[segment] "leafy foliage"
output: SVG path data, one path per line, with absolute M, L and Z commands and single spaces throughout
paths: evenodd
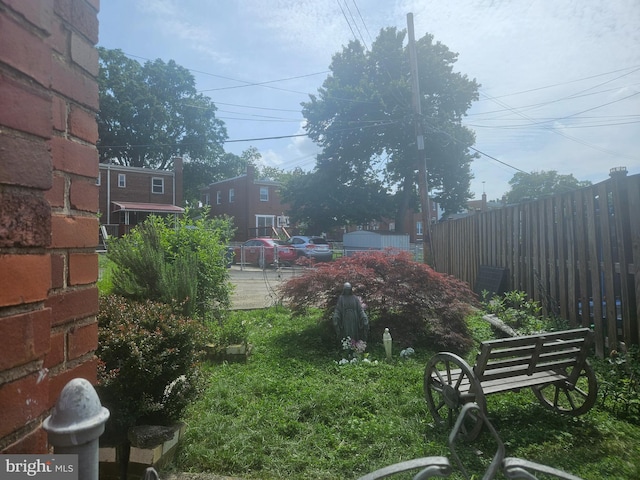
M 99 341 L 96 353 L 99 360 L 98 376 L 99 382 L 97 389 L 102 402 L 111 412 L 109 426 L 111 435 L 126 434 L 127 427 L 147 423 L 168 425 L 180 419 L 186 407 L 197 397 L 202 387 L 198 364 L 202 350 L 207 338 L 207 331 L 200 323 L 175 314 L 170 306 L 152 301 L 132 301 L 115 295 L 101 296 L 98 315 Z
M 320 308 L 323 312 L 323 318 L 330 319 L 345 281 L 351 283 L 355 294 L 362 298 L 372 324 L 371 337 L 382 336 L 383 327 L 389 327 L 394 333 L 394 340 L 402 342 L 404 347 L 428 344 L 457 352 L 466 352 L 471 345 L 469 334 L 464 319 L 476 297 L 467 285 L 450 276 L 436 272 L 427 265 L 412 261 L 409 252 L 389 251 L 364 252 L 350 257 L 343 257 L 331 262 L 319 264 L 302 275 L 291 279 L 281 287 L 281 293 L 295 313 L 302 314 L 312 307 Z
M 627 349 L 613 350 L 607 359 L 596 361 L 594 366 L 599 374 L 599 396 L 602 407 L 612 412 L 617 416 L 640 425 L 640 350 L 636 345 Z
M 110 243 L 108 257 L 115 266 L 111 270 L 112 292 L 132 299 L 160 301 L 172 305 L 185 315 L 196 315 L 203 319 L 222 315 L 230 305 L 230 287 L 226 265 L 226 244 L 232 234 L 229 219 L 206 219 L 206 213 L 195 221 L 187 214 L 175 221 L 151 216 L 129 234 Z
M 353 41 L 333 56 L 329 74 L 319 91 L 303 104 L 303 114 L 307 122 L 305 127 L 309 135 L 322 149 L 313 172 L 294 177 L 283 191 L 283 198 L 292 206 L 291 213 L 295 221 L 305 220 L 319 231 L 347 223 L 361 224 L 388 215 L 395 216 L 396 228 L 401 231 L 406 212 L 412 207 L 417 207 L 416 172 L 420 163 L 427 159 L 428 181 L 432 191 L 437 191 L 438 202 L 449 212 L 454 212 L 470 198 L 469 183 L 471 176 L 469 164 L 474 157 L 468 149 L 475 141 L 473 133 L 461 124 L 461 119 L 477 96 L 478 83 L 452 70 L 458 56 L 428 34 L 416 41 L 421 99 L 421 129 L 425 136 L 425 151 L 419 156 L 417 152 L 408 52 L 404 43 L 406 32 L 388 28 L 382 30 L 368 51 L 357 41 Z
M 194 76 L 186 69 L 178 65 L 172 60 L 166 63 L 159 59 L 142 64 L 125 56 L 122 51 L 99 48 L 100 63 L 99 80 L 100 109 L 98 116 L 100 162 L 112 161 L 122 165 L 163 169 L 170 168 L 170 157 L 183 155 L 190 159 L 209 162 L 223 154 L 223 144 L 227 136 L 223 122 L 215 117 L 216 107 L 210 99 L 196 92 Z
M 564 330 L 570 328 L 568 320 L 553 315 L 545 317 L 542 313 L 542 307 L 539 302 L 532 299 L 527 299 L 527 292 L 514 290 L 506 292 L 501 296 L 488 297 L 487 292 L 483 292 L 482 299 L 482 305 L 485 312 L 494 315 L 520 335 L 528 335 L 548 331 L 553 331 Z
M 571 191 L 583 187 L 591 185 L 591 181 L 578 181 L 572 174 L 568 175 L 561 175 L 555 170 L 549 171 L 517 172 L 509 182 L 511 189 L 506 195 L 508 203 L 515 203 L 526 200 L 534 200 L 542 197 Z

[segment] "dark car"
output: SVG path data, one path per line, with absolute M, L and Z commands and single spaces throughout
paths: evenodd
M 304 256 L 319 262 L 329 261 L 333 259 L 333 254 L 331 246 L 325 238 L 317 236 L 292 236 L 287 243 L 293 247 L 294 247 L 297 252 L 298 256 Z
M 287 243 L 277 239 L 267 238 L 255 238 L 244 242 L 240 247 L 235 247 L 233 260 L 233 264 L 240 263 L 257 265 L 261 268 L 277 263 L 281 264 L 290 265 L 294 263 L 297 258 L 297 254 L 295 249 L 291 248 Z

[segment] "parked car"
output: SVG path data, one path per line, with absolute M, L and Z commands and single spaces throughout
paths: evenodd
M 332 260 L 333 256 L 333 253 L 330 245 L 325 238 L 314 236 L 292 236 L 287 243 L 293 247 L 294 247 L 297 252 L 298 256 L 304 256 L 319 262 L 328 261 Z
M 240 247 L 235 247 L 233 261 L 234 264 L 240 263 L 256 265 L 262 268 L 276 263 L 290 265 L 296 261 L 297 257 L 296 250 L 283 241 L 266 237 L 264 238 L 254 238 L 244 242 Z

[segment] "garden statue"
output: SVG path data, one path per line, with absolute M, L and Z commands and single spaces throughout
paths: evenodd
M 339 341 L 348 337 L 354 342 L 362 341 L 366 343 L 369 331 L 369 321 L 359 298 L 353 294 L 351 283 L 345 283 L 343 287 L 343 291 L 339 298 L 333 316 L 333 324 Z

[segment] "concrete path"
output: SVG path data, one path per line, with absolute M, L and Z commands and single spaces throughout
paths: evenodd
M 230 269 L 230 277 L 235 289 L 232 295 L 232 309 L 236 310 L 265 308 L 276 305 L 279 300 L 277 289 L 284 282 L 291 278 L 301 275 L 303 271 L 302 267 L 284 267 L 279 269 L 269 268 L 263 270 L 256 267 L 252 267 L 232 265 Z

